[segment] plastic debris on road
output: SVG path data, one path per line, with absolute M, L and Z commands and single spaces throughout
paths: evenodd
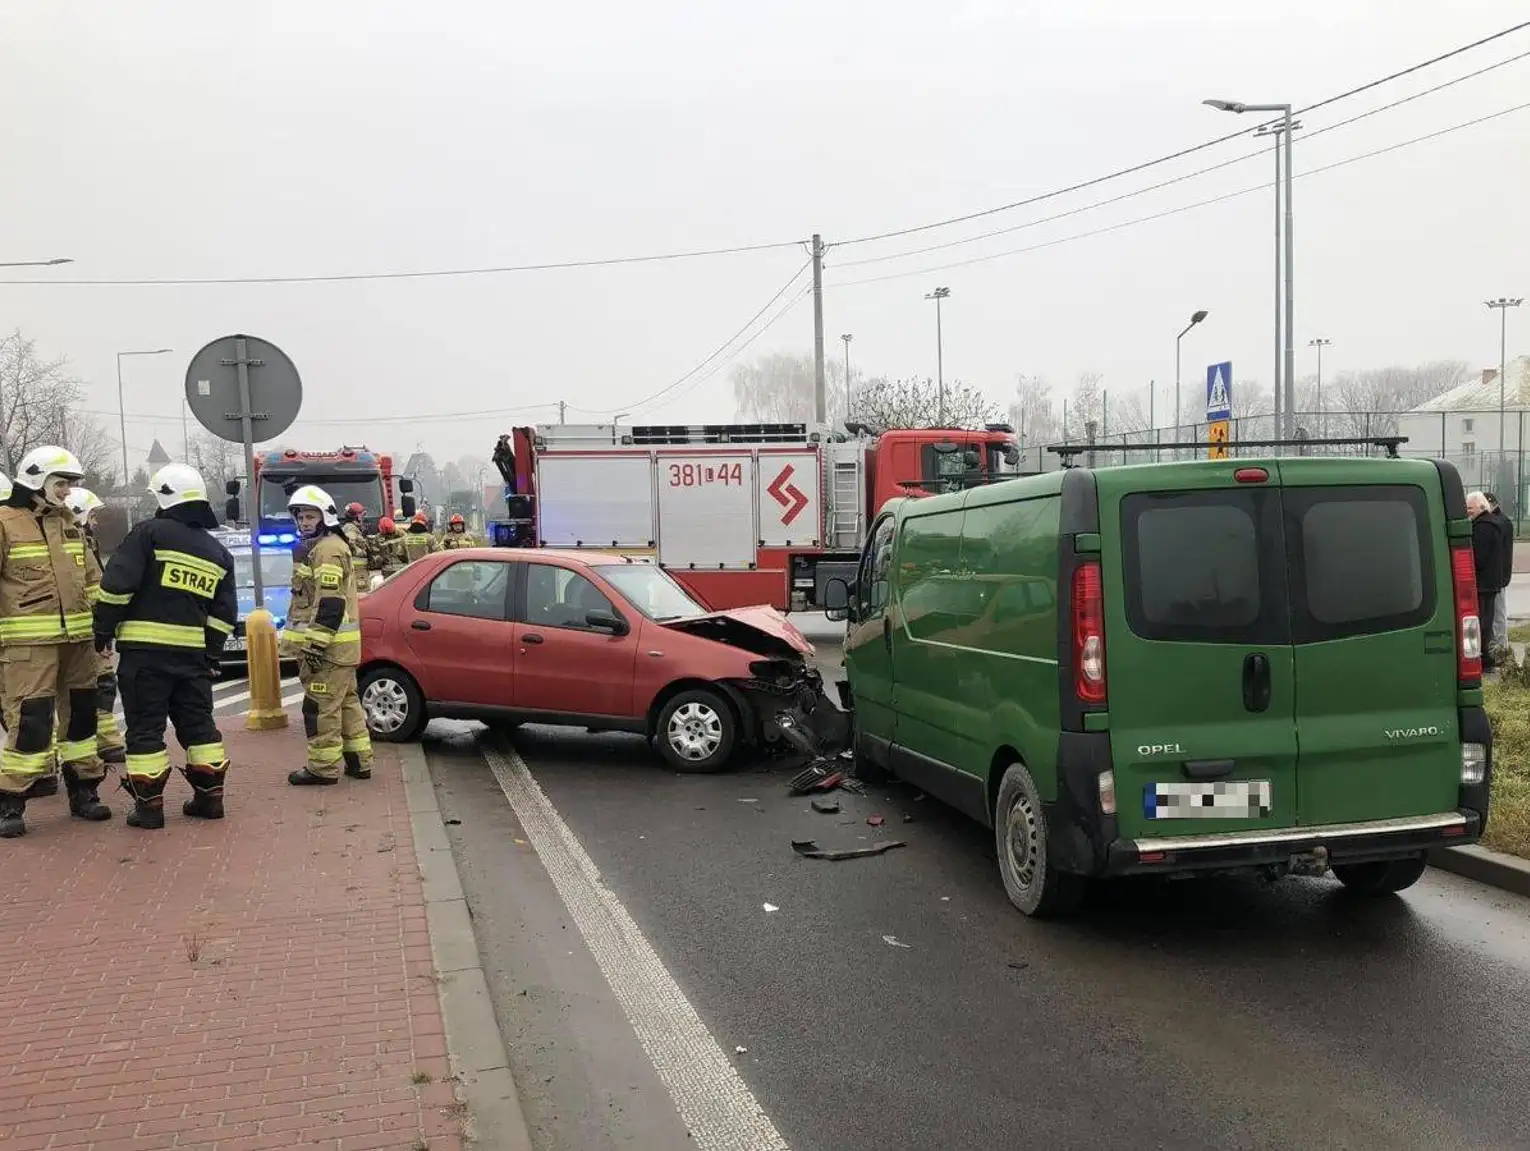
M 896 936 L 892 935 L 882 935 L 883 942 L 890 946 L 905 949 L 912 949 L 910 945 L 898 940 Z
M 838 800 L 826 797 L 816 797 L 811 800 L 811 807 L 813 811 L 823 814 L 838 814 L 841 810 L 841 806 Z
M 884 826 L 885 818 L 879 814 L 875 814 L 868 817 L 866 821 L 869 826 L 876 827 Z
M 798 854 L 807 858 L 837 861 L 868 857 L 881 854 L 890 850 L 907 846 L 903 841 L 888 841 L 869 846 L 846 849 L 821 849 L 814 840 L 798 840 L 791 843 L 793 850 Z
M 767 913 L 775 912 L 779 910 L 779 907 L 768 902 L 762 904 L 763 910 Z

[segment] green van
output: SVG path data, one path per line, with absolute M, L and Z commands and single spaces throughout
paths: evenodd
M 1000 871 L 1011 901 L 1025 914 L 1059 914 L 1073 907 L 1090 877 L 1258 869 L 1269 875 L 1327 873 L 1361 893 L 1398 892 L 1422 876 L 1429 848 L 1477 841 L 1487 822 L 1492 738 L 1481 695 L 1481 640 L 1465 497 L 1458 472 L 1444 460 L 1287 457 L 1074 468 L 927 498 L 893 500 L 872 524 L 854 583 L 827 588 L 831 619 L 846 619 L 844 703 L 853 711 L 860 774 L 899 776 L 993 828 Z

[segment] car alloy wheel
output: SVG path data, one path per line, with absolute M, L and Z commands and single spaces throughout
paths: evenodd
M 384 676 L 372 680 L 365 686 L 360 701 L 367 718 L 368 726 L 375 732 L 385 735 L 391 735 L 405 726 L 409 720 L 409 697 L 402 684 L 390 677 Z
M 690 700 L 674 710 L 667 725 L 666 738 L 670 746 L 681 759 L 700 763 L 714 755 L 724 740 L 723 719 L 714 708 L 698 700 Z

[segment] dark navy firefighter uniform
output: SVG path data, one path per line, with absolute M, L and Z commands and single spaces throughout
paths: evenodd
M 136 803 L 127 821 L 131 826 L 157 828 L 164 826 L 163 793 L 171 767 L 164 738 L 167 717 L 187 755 L 183 772 L 194 793 L 182 808 L 187 816 L 215 819 L 223 817 L 223 783 L 229 765 L 220 732 L 213 718 L 212 682 L 226 638 L 233 632 L 238 616 L 236 584 L 230 552 L 207 531 L 217 523 L 207 502 L 197 501 L 169 507 L 133 528 L 106 567 L 95 612 L 95 640 L 98 651 L 114 640 L 119 654 L 117 678 L 126 720 L 126 759 L 124 785 Z

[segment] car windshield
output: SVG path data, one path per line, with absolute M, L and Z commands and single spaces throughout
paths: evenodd
M 262 549 L 261 554 L 261 566 L 262 582 L 265 587 L 285 587 L 291 583 L 293 563 L 291 550 L 284 549 Z M 246 549 L 230 550 L 235 566 L 236 585 L 242 588 L 252 588 L 254 584 L 251 552 Z
M 376 476 L 368 477 L 306 476 L 297 477 L 289 476 L 262 477 L 260 487 L 260 516 L 266 520 L 290 518 L 287 502 L 290 494 L 303 484 L 312 483 L 319 486 L 335 500 L 337 508 L 343 509 L 351 502 L 361 503 L 368 519 L 374 519 L 383 514 L 381 480 Z
M 708 609 L 698 603 L 671 577 L 661 569 L 651 564 L 636 564 L 625 565 L 602 565 L 597 570 L 601 577 L 623 594 L 639 611 L 649 618 L 658 622 L 705 614 Z

